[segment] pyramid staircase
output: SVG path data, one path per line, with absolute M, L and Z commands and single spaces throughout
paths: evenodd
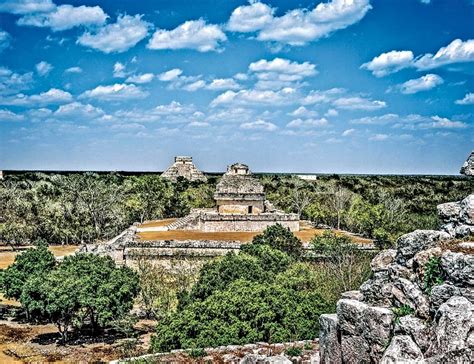
M 194 221 L 198 218 L 200 213 L 198 212 L 191 212 L 191 213 L 184 217 L 178 219 L 169 225 L 167 226 L 168 230 L 179 230 L 184 228 Z

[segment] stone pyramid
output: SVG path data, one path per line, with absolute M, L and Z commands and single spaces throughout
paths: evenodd
M 176 181 L 178 177 L 183 177 L 191 181 L 207 181 L 207 179 L 201 171 L 196 168 L 192 161 L 192 157 L 186 156 L 175 156 L 175 162 L 161 175 L 163 178 L 167 178 L 173 181 Z

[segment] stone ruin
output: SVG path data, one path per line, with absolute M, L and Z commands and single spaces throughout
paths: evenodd
M 191 181 L 207 181 L 206 176 L 198 169 L 197 169 L 192 160 L 192 157 L 188 156 L 176 156 L 175 161 L 166 171 L 162 173 L 161 177 L 169 179 L 175 182 L 177 181 L 178 177 L 182 177 Z
M 459 202 L 438 205 L 439 216 L 444 224 L 440 230 L 417 230 L 399 238 L 396 249 L 383 250 L 371 262 L 373 276 L 357 290 L 344 293 L 338 302 L 336 314 L 325 314 L 320 317 L 320 355 L 321 363 L 463 363 L 474 363 L 474 243 L 471 239 L 474 233 L 474 193 Z M 439 259 L 442 278 L 431 287 L 425 284 L 425 275 L 429 274 L 426 264 L 432 258 Z
M 461 168 L 460 173 L 465 175 L 468 176 L 474 176 L 474 151 L 472 151 L 470 155 L 466 161 Z

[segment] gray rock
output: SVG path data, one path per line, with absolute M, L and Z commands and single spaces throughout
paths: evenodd
M 457 238 L 461 238 L 468 237 L 474 235 L 474 225 L 467 225 L 463 224 L 458 226 L 454 229 L 454 233 L 453 236 Z
M 286 357 L 282 355 L 278 355 L 274 356 L 271 356 L 266 358 L 263 362 L 265 364 L 292 364 L 292 361 L 290 360 Z
M 416 276 L 416 274 L 410 269 L 402 265 L 395 263 L 394 263 L 389 266 L 388 270 L 389 276 L 392 280 L 394 280 L 398 278 L 402 278 L 410 280 L 414 280 Z
M 384 271 L 388 270 L 389 265 L 393 263 L 395 259 L 397 252 L 395 249 L 386 249 L 388 250 L 384 250 L 379 253 L 372 259 L 371 264 L 371 268 L 373 272 L 377 272 Z
M 389 344 L 393 329 L 393 323 L 394 315 L 391 309 L 379 307 L 368 307 L 364 312 L 363 323 L 364 327 L 363 336 L 369 345 L 370 356 L 373 361 L 378 362 L 381 358 L 386 347 Z
M 421 284 L 424 280 L 425 267 L 430 259 L 436 257 L 440 257 L 442 253 L 442 249 L 439 247 L 435 247 L 433 248 L 427 249 L 419 252 L 415 255 L 413 264 L 413 268 L 417 275 L 419 281 Z
M 341 294 L 341 299 L 351 299 L 355 300 L 362 301 L 364 298 L 363 294 L 359 291 L 358 290 L 354 290 L 352 291 L 347 291 Z
M 362 334 L 363 330 L 363 326 L 362 322 L 365 310 L 367 309 L 368 305 L 362 302 L 355 300 L 346 299 L 342 299 L 337 302 L 337 312 L 339 328 L 343 334 L 354 335 L 358 335 Z
M 337 364 L 342 363 L 341 352 L 341 348 L 340 337 L 338 327 L 338 319 L 336 314 L 322 314 L 319 319 L 320 327 L 319 341 L 320 347 L 320 362 L 323 364 Z
M 368 343 L 363 337 L 359 336 L 346 336 L 342 335 L 341 339 L 342 359 L 343 363 L 370 363 L 370 348 Z
M 379 364 L 384 364 L 407 363 L 412 362 L 423 359 L 423 355 L 420 348 L 416 344 L 411 338 L 410 336 L 404 335 L 394 336 L 390 344 L 386 350 Z
M 437 211 L 438 215 L 442 222 L 447 223 L 453 222 L 457 222 L 459 220 L 461 212 L 461 206 L 460 202 L 451 202 L 447 203 L 441 204 L 437 206 Z
M 434 356 L 427 358 L 419 362 L 421 364 L 447 364 L 456 363 L 456 364 L 473 363 L 474 361 L 474 352 L 469 348 L 465 348 L 463 349 L 457 350 L 444 353 Z
M 447 280 L 452 282 L 455 284 L 465 285 L 469 285 L 474 286 L 474 255 L 459 253 L 455 253 L 448 251 L 442 255 L 441 260 L 441 266 L 447 277 Z
M 460 173 L 465 175 L 468 176 L 473 176 L 474 174 L 474 151 L 472 151 L 470 155 L 464 163 L 462 167 L 461 168 Z
M 435 339 L 429 349 L 429 356 L 432 356 L 451 351 L 459 350 L 467 347 L 468 339 L 470 333 L 474 328 L 474 305 L 464 297 L 454 296 L 441 305 L 435 316 L 436 324 L 434 327 L 434 335 Z
M 425 296 L 421 289 L 417 285 L 410 281 L 402 278 L 398 278 L 394 283 L 394 288 L 392 292 L 396 300 L 402 305 L 406 304 L 415 309 L 417 315 L 423 318 L 429 318 L 429 300 L 427 296 Z
M 399 334 L 409 335 L 415 342 L 420 349 L 424 352 L 428 349 L 430 344 L 432 340 L 432 334 L 430 326 L 424 321 L 412 315 L 408 315 L 399 318 L 395 331 Z
M 471 194 L 461 201 L 460 206 L 461 204 L 461 222 L 466 224 L 469 225 L 474 225 L 474 194 Z
M 396 259 L 399 264 L 407 265 L 407 261 L 414 257 L 419 251 L 427 249 L 436 246 L 440 241 L 449 239 L 450 235 L 445 232 L 433 230 L 416 230 L 416 231 L 406 234 L 400 237 L 397 242 L 397 255 Z
M 379 305 L 388 307 L 391 305 L 392 295 L 392 288 L 393 284 L 389 276 L 388 272 L 376 272 L 373 277 L 365 282 L 361 285 L 360 290 L 364 297 L 363 301 L 369 303 L 373 305 Z
M 254 364 L 263 362 L 266 358 L 266 356 L 264 355 L 250 354 L 246 354 L 239 362 L 239 364 Z
M 433 312 L 437 310 L 441 305 L 447 301 L 453 296 L 461 295 L 461 289 L 449 283 L 445 283 L 433 286 L 430 297 L 430 301 L 431 305 L 430 307 Z

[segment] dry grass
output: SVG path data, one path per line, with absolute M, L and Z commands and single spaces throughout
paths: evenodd
M 19 250 L 14 251 L 9 247 L 3 247 L 0 250 L 0 269 L 4 269 L 13 263 L 15 258 L 17 254 L 19 254 L 28 247 L 19 247 Z M 63 245 L 59 246 L 50 246 L 49 249 L 55 256 L 62 256 L 71 254 L 75 252 L 78 248 L 78 246 L 72 245 Z

